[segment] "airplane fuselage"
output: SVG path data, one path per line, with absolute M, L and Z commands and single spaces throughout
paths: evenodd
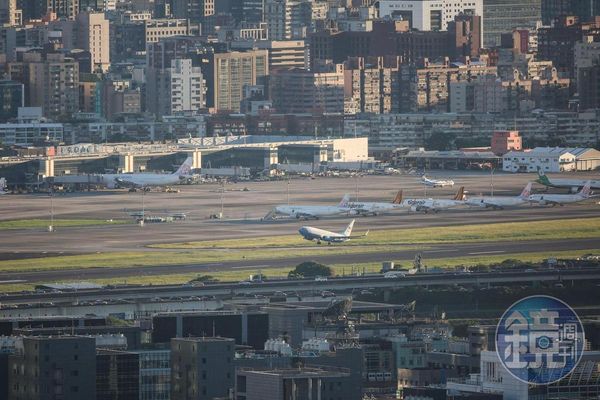
M 580 189 L 588 182 L 584 180 L 562 179 L 551 179 L 547 178 L 547 180 L 538 179 L 535 181 L 547 187 L 562 188 L 570 188 L 575 191 Z M 590 184 L 591 189 L 600 189 L 600 180 L 591 180 Z
M 379 202 L 349 202 L 348 206 L 352 211 L 358 214 L 376 214 L 403 208 L 400 204 L 389 203 Z
M 550 204 L 558 205 L 581 202 L 588 198 L 578 194 L 534 194 L 529 197 L 529 201 L 537 203 L 541 205 Z
M 451 208 L 459 206 L 465 205 L 465 202 L 461 200 L 450 200 L 442 199 L 425 198 L 421 199 L 407 199 L 402 201 L 401 205 L 406 208 L 408 208 L 413 211 L 421 211 L 425 212 L 432 211 L 437 211 Z
M 144 186 L 159 186 L 172 185 L 180 182 L 180 176 L 176 174 L 139 173 L 134 173 L 132 174 L 107 174 L 103 175 L 103 180 L 107 187 L 112 188 L 118 185 L 143 187 Z
M 297 231 L 303 236 L 303 238 L 310 241 L 317 241 L 319 244 L 321 241 L 330 242 L 343 242 L 349 239 L 347 236 L 338 233 L 312 227 L 304 226 Z
M 515 206 L 519 206 L 528 202 L 528 200 L 520 197 L 510 197 L 506 196 L 496 197 L 489 197 L 483 196 L 481 197 L 472 197 L 466 200 L 466 205 L 474 206 L 500 208 Z
M 329 206 L 279 206 L 275 207 L 275 213 L 286 215 L 300 219 L 301 217 L 306 219 L 313 218 L 317 219 L 320 217 L 332 216 L 350 213 L 352 211 L 349 207 Z

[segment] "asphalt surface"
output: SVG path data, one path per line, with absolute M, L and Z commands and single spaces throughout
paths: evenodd
M 355 264 L 359 267 L 361 263 L 379 262 L 412 259 L 417 253 L 421 253 L 425 260 L 466 256 L 482 256 L 487 255 L 496 256 L 513 253 L 543 252 L 547 250 L 549 258 L 555 251 L 576 250 L 585 250 L 597 247 L 599 239 L 592 239 L 527 241 L 431 245 L 423 246 L 422 250 L 416 249 L 368 253 L 339 254 L 311 256 L 312 260 L 326 264 Z M 271 259 L 180 265 L 115 268 L 92 268 L 31 272 L 10 272 L 2 274 L 2 281 L 37 282 L 43 282 L 67 280 L 83 280 L 109 278 L 120 278 L 187 273 L 208 273 L 226 270 L 242 269 L 247 270 L 267 270 L 271 268 L 292 267 L 306 260 L 306 257 L 283 257 L 275 260 Z
M 178 212 L 187 212 L 188 220 L 165 224 L 147 224 L 142 228 L 134 224 L 123 225 L 58 228 L 52 234 L 40 229 L 0 231 L 0 259 L 17 258 L 19 253 L 42 256 L 46 253 L 88 253 L 110 251 L 154 251 L 145 247 L 150 244 L 295 234 L 301 225 L 310 225 L 332 230 L 342 229 L 348 223 L 349 217 L 339 217 L 307 222 L 294 220 L 260 221 L 275 205 L 287 203 L 288 193 L 291 204 L 336 205 L 346 192 L 362 201 L 391 201 L 398 189 L 403 189 L 405 197 L 429 197 L 450 198 L 463 184 L 472 195 L 488 194 L 491 188 L 490 174 L 446 171 L 433 174 L 438 177 L 451 177 L 456 183 L 454 188 L 426 188 L 418 183 L 419 177 L 412 175 L 390 176 L 364 176 L 360 178 L 335 178 L 295 179 L 290 181 L 248 182 L 227 185 L 223 200 L 224 220 L 209 220 L 209 215 L 219 212 L 221 201 L 220 186 L 215 184 L 180 186 L 181 193 L 130 193 L 123 191 L 86 192 L 56 196 L 53 201 L 55 218 L 118 219 L 131 219 L 128 212 L 142 210 L 142 198 L 147 215 L 167 215 Z M 355 231 L 385 229 L 470 224 L 600 216 L 600 207 L 595 200 L 584 203 L 557 208 L 532 206 L 496 211 L 480 209 L 476 207 L 451 210 L 432 215 L 417 214 L 400 211 L 377 217 L 359 217 L 355 227 Z M 0 196 L 0 220 L 37 218 L 50 220 L 50 200 L 47 195 Z M 494 174 L 494 195 L 518 195 L 528 181 L 536 178 L 534 174 Z M 591 177 L 595 174 L 577 174 L 577 178 Z M 543 190 L 542 186 L 535 184 L 534 190 Z

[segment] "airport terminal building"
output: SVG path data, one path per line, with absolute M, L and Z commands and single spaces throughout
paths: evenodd
M 100 184 L 100 174 L 115 172 L 123 173 L 146 172 L 152 171 L 170 173 L 190 155 L 193 160 L 193 168 L 202 175 L 217 176 L 245 176 L 268 175 L 277 170 L 312 173 L 320 171 L 329 164 L 342 163 L 362 163 L 371 160 L 368 155 L 368 139 L 363 137 L 353 138 L 315 138 L 303 136 L 260 136 L 246 135 L 181 139 L 177 142 L 165 144 L 147 143 L 125 143 L 99 144 L 83 143 L 74 145 L 23 149 L 11 157 L 4 157 L 0 162 L 0 176 L 6 177 L 9 185 L 42 184 L 48 177 L 59 183 Z

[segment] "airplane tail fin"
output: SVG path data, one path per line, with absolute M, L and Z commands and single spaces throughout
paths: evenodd
M 548 186 L 550 185 L 550 181 L 549 178 L 545 175 L 544 171 L 540 168 L 538 168 L 537 173 L 538 173 L 538 177 L 537 182 L 544 185 Z
M 392 204 L 401 204 L 402 202 L 403 197 L 403 193 L 402 189 L 398 191 L 393 201 L 392 200 Z
M 344 230 L 342 234 L 345 236 L 350 236 L 355 222 L 354 218 L 348 225 L 345 230 Z
M 460 201 L 464 200 L 465 196 L 464 190 L 464 186 L 461 186 L 454 197 L 453 200 L 457 200 Z
M 588 180 L 584 186 L 581 190 L 579 194 L 584 198 L 589 198 L 591 193 L 591 181 Z
M 532 183 L 530 181 L 524 188 L 521 193 L 519 197 L 522 199 L 526 200 L 530 198 L 531 192 Z
M 350 195 L 346 193 L 340 202 L 338 206 L 341 207 L 347 207 L 350 200 Z
M 192 157 L 188 157 L 181 165 L 175 173 L 177 175 L 182 176 L 187 175 L 191 175 L 192 168 L 193 162 Z

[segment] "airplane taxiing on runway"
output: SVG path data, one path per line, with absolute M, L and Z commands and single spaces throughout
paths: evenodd
M 355 221 L 356 220 L 352 220 L 345 229 L 345 230 L 340 233 L 325 230 L 318 228 L 308 226 L 304 226 L 299 229 L 299 234 L 305 239 L 311 241 L 316 241 L 319 245 L 322 242 L 327 242 L 328 244 L 335 243 L 339 243 L 347 241 L 353 239 L 363 238 L 368 235 L 369 231 L 362 235 L 355 236 L 351 236 L 351 234 Z
M 443 187 L 450 186 L 450 187 L 454 186 L 454 181 L 449 179 L 445 180 L 436 179 L 432 178 L 429 178 L 425 175 L 423 175 L 420 182 L 425 185 L 428 186 L 436 188 L 437 187 Z

